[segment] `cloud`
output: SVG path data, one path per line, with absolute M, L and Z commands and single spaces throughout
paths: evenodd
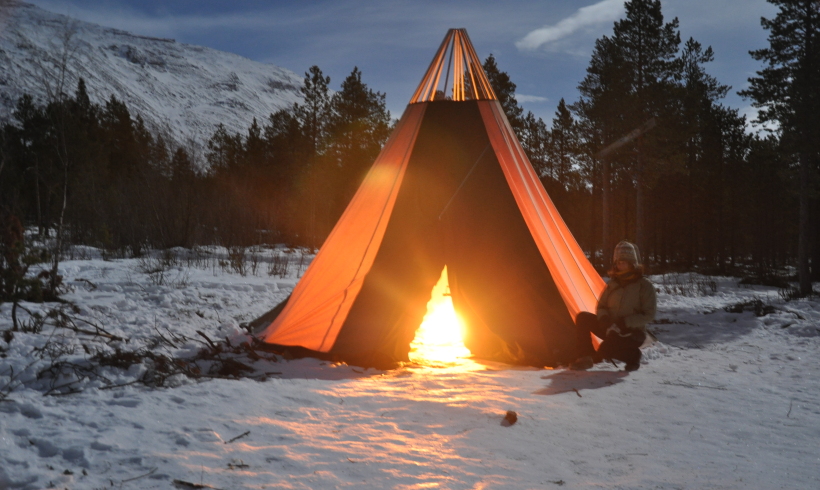
M 516 100 L 520 103 L 540 103 L 547 102 L 549 99 L 546 97 L 532 95 L 516 94 L 515 96 Z
M 553 25 L 548 25 L 530 32 L 523 38 L 515 43 L 518 50 L 535 50 L 566 38 L 580 31 L 612 22 L 620 17 L 623 13 L 623 0 L 604 0 L 595 4 L 578 9 L 575 13 Z

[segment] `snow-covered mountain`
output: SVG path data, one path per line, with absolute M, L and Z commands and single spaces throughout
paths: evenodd
M 199 46 L 180 43 L 173 40 L 142 36 L 73 19 L 15 0 L 0 0 L 0 123 L 8 121 L 20 96 L 27 92 L 41 102 L 61 91 L 73 95 L 79 76 L 85 80 L 92 101 L 103 102 L 113 95 L 125 102 L 134 115 L 139 114 L 151 128 L 167 132 L 180 143 L 191 142 L 200 147 L 212 134 L 217 124 L 223 123 L 229 131 L 245 133 L 255 116 L 262 123 L 271 113 L 299 101 L 302 78 L 293 72 L 273 65 L 256 62 L 238 55 Z

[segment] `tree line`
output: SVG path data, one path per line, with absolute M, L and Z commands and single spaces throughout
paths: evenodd
M 665 22 L 660 0 L 634 0 L 625 2 L 626 17 L 614 23 L 612 34 L 597 39 L 585 76 L 578 86 L 580 98 L 569 105 L 562 98 L 550 126 L 520 108 L 514 98 L 515 85 L 488 59 L 484 66 L 528 155 L 559 210 L 581 244 L 603 268 L 614 243 L 625 238 L 639 243 L 646 262 L 657 270 L 680 269 L 736 274 L 738 266 L 754 265 L 758 276 L 787 265 L 796 265 L 803 294 L 811 290 L 810 279 L 820 280 L 820 92 L 820 3 L 808 0 L 769 0 L 781 9 L 774 19 L 762 19 L 762 26 L 769 31 L 770 47 L 749 53 L 766 64 L 740 93 L 761 109 L 758 122 L 775 123 L 775 130 L 750 135 L 746 118 L 720 102 L 731 89 L 709 74 L 706 66 L 715 59 L 713 50 L 692 38 L 681 41 L 678 18 Z
M 103 104 L 92 103 L 81 79 L 74 93 L 38 106 L 28 94 L 19 99 L 12 122 L 1 129 L 3 164 L 0 185 L 1 205 L 36 230 L 41 237 L 62 233 L 65 242 L 91 244 L 113 252 L 138 256 L 148 248 L 190 247 L 197 244 L 242 245 L 265 243 L 318 246 L 340 215 L 389 134 L 391 122 L 384 95 L 367 88 L 357 68 L 342 82 L 341 89 L 331 95 L 328 80 L 315 65 L 306 75 L 302 91 L 304 101 L 270 115 L 267 121 L 254 121 L 245 134 L 232 133 L 219 124 L 203 152 L 174 144 L 168 137 L 150 132 L 139 115 L 133 116 L 125 104 L 113 96 Z
M 659 0 L 627 0 L 625 17 L 614 24 L 612 33 L 597 40 L 576 101 L 560 101 L 549 124 L 522 109 L 515 98 L 515 85 L 490 54 L 483 66 L 508 118 L 545 187 L 576 238 L 597 266 L 606 267 L 612 245 L 623 237 L 638 242 L 646 262 L 657 271 L 678 270 L 731 273 L 750 265 L 761 274 L 789 265 L 796 265 L 804 292 L 806 281 L 820 279 L 820 94 L 819 4 L 810 0 L 769 0 L 781 9 L 775 19 L 763 19 L 762 27 L 770 32 L 770 47 L 750 53 L 765 65 L 742 94 L 760 108 L 759 122 L 775 122 L 775 129 L 766 133 L 749 134 L 747 118 L 720 102 L 731 89 L 707 72 L 715 53 L 692 38 L 682 42 L 677 18 L 665 22 Z M 63 94 L 40 106 L 27 95 L 19 100 L 13 121 L 0 130 L 0 205 L 44 236 L 54 229 L 59 239 L 139 256 L 147 248 L 189 247 L 198 244 L 242 245 L 280 243 L 318 247 L 335 224 L 389 134 L 392 125 L 383 94 L 369 89 L 356 68 L 332 94 L 329 80 L 316 65 L 305 74 L 302 102 L 252 123 L 243 135 L 218 126 L 201 154 L 154 133 L 115 96 L 103 104 L 91 103 L 82 79 L 71 97 Z

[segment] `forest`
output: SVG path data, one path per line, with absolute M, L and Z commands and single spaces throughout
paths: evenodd
M 652 273 L 681 270 L 748 277 L 750 281 L 782 286 L 789 280 L 799 281 L 795 294 L 811 294 L 811 281 L 820 280 L 820 90 L 820 4 L 809 0 L 769 0 L 780 9 L 775 18 L 761 20 L 771 46 L 749 53 L 761 66 L 742 95 L 760 109 L 758 123 L 769 123 L 769 131 L 760 131 L 734 109 L 720 102 L 731 89 L 707 72 L 716 52 L 692 38 L 682 41 L 678 19 L 664 20 L 660 0 L 628 0 L 625 17 L 615 23 L 611 34 L 597 39 L 576 101 L 559 101 L 553 119 L 547 122 L 524 110 L 515 98 L 516 85 L 490 54 L 483 67 L 533 166 L 567 224 L 596 267 L 605 270 L 612 245 L 622 238 L 637 242 Z M 229 247 L 281 244 L 318 248 L 335 224 L 389 135 L 394 121 L 385 106 L 385 95 L 368 87 L 356 67 L 334 92 L 318 65 L 305 73 L 302 102 L 252 123 L 244 134 L 232 134 L 220 125 L 200 150 L 149 130 L 141 118 L 113 95 L 103 104 L 93 103 L 82 79 L 71 94 L 60 93 L 42 105 L 26 95 L 19 100 L 12 121 L 0 128 L 0 206 L 2 210 L 0 267 L 7 271 L 23 268 L 23 229 L 34 230 L 39 243 L 50 239 L 55 245 L 47 252 L 55 262 L 70 243 L 97 246 L 111 256 L 139 256 L 151 250 L 214 244 Z M 8 280 L 0 295 L 12 295 Z

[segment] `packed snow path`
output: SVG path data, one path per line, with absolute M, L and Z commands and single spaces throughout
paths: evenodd
M 33 378 L 0 401 L 0 488 L 194 488 L 376 489 L 487 489 L 572 488 L 652 489 L 820 488 L 820 301 L 783 301 L 772 288 L 740 288 L 732 278 L 722 278 L 714 294 L 693 297 L 660 292 L 659 323 L 652 326 L 661 341 L 647 350 L 640 371 L 628 374 L 604 363 L 587 372 L 535 369 L 469 361 L 447 366 L 410 366 L 385 373 L 310 359 L 255 363 L 256 373 L 281 373 L 236 380 L 175 380 L 175 387 L 158 389 L 135 385 L 109 389 L 89 381 L 78 394 L 43 397 L 44 387 Z M 154 285 L 134 260 L 65 262 L 64 272 L 74 291 L 66 295 L 88 318 L 105 324 L 109 332 L 130 339 L 131 348 L 165 328 L 187 335 L 200 329 L 213 338 L 243 338 L 237 323 L 254 317 L 286 295 L 296 278 L 279 279 L 263 274 L 245 276 L 196 268 L 171 270 L 166 285 Z M 16 333 L 11 343 L 0 342 L 6 356 L 0 360 L 0 388 L 8 382 L 10 367 L 18 374 L 34 369 L 30 352 L 52 333 L 47 329 L 38 334 Z M 753 311 L 727 312 L 724 308 L 756 299 L 771 307 L 758 318 Z M 135 380 L 144 372 L 136 365 L 109 375 L 119 385 Z M 0 305 L 0 331 L 10 327 L 10 305 Z M 517 412 L 518 422 L 508 428 L 501 423 L 508 409 Z M 194 352 L 199 344 L 190 344 L 176 353 Z

